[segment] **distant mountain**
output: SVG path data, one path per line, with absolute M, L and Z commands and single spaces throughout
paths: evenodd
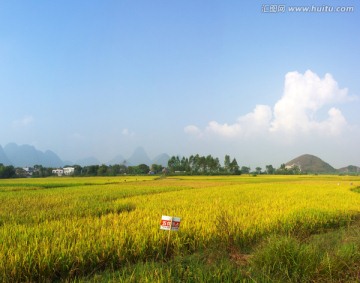
M 89 157 L 80 159 L 75 162 L 69 161 L 62 161 L 57 154 L 50 150 L 43 152 L 30 145 L 18 145 L 15 143 L 9 143 L 3 148 L 0 144 L 0 163 L 7 165 L 12 165 L 16 167 L 24 167 L 37 165 L 41 165 L 45 167 L 62 167 L 66 165 L 71 165 L 76 164 L 81 166 L 98 165 L 103 164 L 95 157 Z M 144 149 L 141 147 L 137 147 L 130 157 L 126 159 L 122 155 L 118 155 L 106 163 L 109 165 L 120 164 L 124 164 L 127 166 L 136 166 L 140 164 L 145 164 L 149 166 L 153 164 L 158 164 L 165 167 L 170 157 L 165 153 L 159 155 L 152 160 L 148 156 Z
M 11 165 L 11 162 L 6 155 L 4 150 L 3 149 L 1 145 L 0 146 L 0 163 L 2 163 L 4 165 Z
M 124 156 L 122 155 L 118 155 L 114 158 L 107 162 L 108 165 L 120 164 L 124 164 L 127 166 L 136 166 L 140 164 L 145 164 L 149 166 L 153 164 L 159 164 L 157 165 L 167 166 L 168 161 L 170 158 L 168 154 L 164 153 L 157 156 L 153 159 L 150 159 L 145 151 L 142 147 L 139 147 L 135 149 L 135 150 L 129 158 L 124 158 Z
M 303 173 L 318 173 L 322 174 L 327 173 L 335 173 L 338 171 L 330 165 L 319 158 L 313 155 L 308 154 L 304 154 L 290 161 L 285 164 L 287 166 L 292 166 L 294 165 L 298 166 Z
M 57 154 L 50 150 L 47 150 L 43 155 L 41 162 L 41 164 L 44 164 L 44 166 L 55 167 L 57 167 L 64 166 L 64 162 L 57 156 Z M 41 156 L 41 153 L 40 154 Z
M 152 163 L 152 161 L 148 156 L 145 151 L 142 147 L 137 147 L 139 148 L 136 148 L 132 155 L 126 160 L 127 165 L 134 165 L 145 164 L 150 166 Z
M 76 161 L 75 164 L 82 166 L 97 165 L 101 165 L 101 163 L 97 158 L 93 157 L 86 157 L 88 158 L 83 158 Z
M 116 156 L 108 162 L 106 163 L 109 165 L 119 164 L 123 164 L 126 159 L 121 155 L 118 155 Z
M 152 163 L 154 164 L 163 165 L 161 166 L 166 167 L 168 165 L 168 161 L 170 158 L 170 156 L 168 154 L 164 153 L 162 154 L 161 154 L 154 158 Z
M 352 165 L 349 165 L 349 166 L 341 168 L 337 170 L 340 173 L 345 173 L 345 174 L 349 173 L 351 174 L 356 173 L 360 173 L 360 167 Z
M 14 143 L 10 143 L 5 146 L 3 150 L 7 158 L 13 166 L 20 167 L 30 166 L 37 165 L 42 165 L 46 167 L 58 167 L 63 166 L 63 162 L 54 152 L 50 151 L 43 152 L 30 145 L 18 145 Z

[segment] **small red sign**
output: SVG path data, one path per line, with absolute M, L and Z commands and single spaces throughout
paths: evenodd
M 165 216 L 163 214 L 160 225 L 160 229 L 165 230 L 169 230 L 176 231 L 179 229 L 180 225 L 180 218 L 177 217 Z

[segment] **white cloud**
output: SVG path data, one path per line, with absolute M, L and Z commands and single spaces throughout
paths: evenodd
M 201 130 L 197 127 L 193 125 L 189 125 L 185 127 L 184 130 L 185 133 L 190 134 L 196 136 L 202 135 L 201 134 Z
M 340 103 L 351 101 L 353 97 L 348 96 L 348 90 L 339 88 L 338 84 L 329 73 L 322 78 L 308 69 L 304 74 L 297 72 L 290 72 L 285 75 L 284 92 L 280 99 L 274 106 L 272 111 L 271 106 L 263 105 L 257 105 L 253 111 L 238 118 L 236 122 L 232 124 L 211 121 L 203 131 L 194 125 L 185 127 L 185 132 L 189 134 L 199 136 L 214 135 L 226 138 L 243 138 L 257 136 L 264 136 L 270 134 L 274 137 L 278 135 L 292 137 L 299 134 L 340 135 L 348 125 L 346 120 L 339 109 L 335 108 L 333 105 Z M 326 110 L 328 115 L 325 119 L 319 121 L 316 114 L 322 109 Z M 330 109 L 326 109 L 327 105 Z
M 333 107 L 328 111 L 328 115 L 329 115 L 328 119 L 320 123 L 316 123 L 319 129 L 322 133 L 327 133 L 330 135 L 337 136 L 335 135 L 340 135 L 343 129 L 347 127 L 347 123 L 346 120 L 342 114 L 341 111 Z
M 221 124 L 215 121 L 211 121 L 206 128 L 206 132 L 213 133 L 226 137 L 249 136 L 257 134 L 267 130 L 272 117 L 271 107 L 264 105 L 257 105 L 254 110 L 254 111 L 238 118 L 236 123 L 229 125 L 227 123 Z
M 302 74 L 295 72 L 288 72 L 285 77 L 284 92 L 282 98 L 274 105 L 274 120 L 272 121 L 270 131 L 275 132 L 280 131 L 289 133 L 308 132 L 315 130 L 323 130 L 325 133 L 329 131 L 334 134 L 341 133 L 341 127 L 345 126 L 346 122 L 340 111 L 334 116 L 334 111 L 329 111 L 329 116 L 327 120 L 323 121 L 318 121 L 314 118 L 319 110 L 327 105 L 349 101 L 352 99 L 347 94 L 348 90 L 339 88 L 337 83 L 330 74 L 326 74 L 323 79 L 309 70 Z M 335 124 L 329 124 L 330 119 Z
M 13 121 L 13 126 L 18 127 L 25 127 L 33 123 L 34 122 L 34 118 L 31 116 L 26 116 L 18 120 Z

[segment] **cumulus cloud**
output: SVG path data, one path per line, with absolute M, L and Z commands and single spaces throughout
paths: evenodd
M 315 134 L 340 135 L 347 126 L 347 121 L 339 109 L 334 107 L 335 104 L 346 102 L 354 99 L 348 95 L 348 90 L 339 88 L 338 84 L 334 79 L 331 74 L 326 74 L 322 79 L 316 74 L 309 70 L 303 74 L 296 72 L 290 72 L 286 74 L 285 78 L 283 95 L 275 104 L 273 108 L 267 105 L 257 105 L 253 111 L 238 118 L 233 124 L 221 123 L 214 121 L 209 122 L 203 131 L 193 124 L 184 128 L 185 133 L 199 136 L 203 136 L 211 134 L 227 138 L 234 138 L 239 137 L 243 138 L 269 134 L 276 135 L 280 133 L 290 136 L 300 134 Z M 317 113 L 322 109 L 327 110 L 327 117 L 322 120 L 317 120 Z
M 288 132 L 307 132 L 317 130 L 329 131 L 334 134 L 341 132 L 341 128 L 347 124 L 339 109 L 332 109 L 328 111 L 329 117 L 324 121 L 318 121 L 315 119 L 317 111 L 327 105 L 348 101 L 352 99 L 347 95 L 348 90 L 339 88 L 337 83 L 330 74 L 326 74 L 322 79 L 316 74 L 308 70 L 303 74 L 296 72 L 288 72 L 285 77 L 284 92 L 282 98 L 274 105 L 274 120 L 272 121 L 270 130 L 273 132 L 279 131 Z M 328 123 L 331 121 L 333 124 Z
M 272 116 L 271 107 L 264 105 L 257 105 L 253 111 L 253 112 L 247 114 L 238 118 L 236 123 L 230 125 L 226 124 L 221 124 L 215 121 L 211 121 L 206 128 L 206 132 L 214 133 L 226 137 L 247 136 L 253 135 L 261 132 L 268 129 Z
M 13 126 L 18 127 L 25 127 L 33 123 L 34 122 L 34 118 L 31 116 L 26 116 L 22 118 L 17 120 L 13 121 Z
M 345 119 L 340 110 L 333 107 L 328 112 L 328 119 L 320 123 L 316 123 L 319 129 L 322 133 L 326 133 L 327 132 L 332 135 L 340 135 L 342 131 L 347 125 L 346 119 Z

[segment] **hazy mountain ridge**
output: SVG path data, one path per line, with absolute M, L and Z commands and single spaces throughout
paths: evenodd
M 137 147 L 130 157 L 126 160 L 127 164 L 128 165 L 132 165 L 145 164 L 150 165 L 152 164 L 152 160 L 150 159 L 145 151 L 142 147 Z
M 5 165 L 10 165 L 11 163 L 11 162 L 6 155 L 5 151 L 4 150 L 0 144 L 0 163 L 4 164 Z
M 118 155 L 107 163 L 109 165 L 119 164 L 123 164 L 127 166 L 135 166 L 141 164 L 145 164 L 149 166 L 153 164 L 157 164 L 166 167 L 169 159 L 171 158 L 168 154 L 164 153 L 161 154 L 152 159 L 148 156 L 146 152 L 142 147 L 137 147 L 129 158 L 126 158 L 122 155 Z
M 38 165 L 42 165 L 46 167 L 62 167 L 66 165 L 72 165 L 76 164 L 81 166 L 98 165 L 103 164 L 96 157 L 89 157 L 80 159 L 75 162 L 68 161 L 64 162 L 57 154 L 50 150 L 43 152 L 30 145 L 18 145 L 14 143 L 10 143 L 3 147 L 0 144 L 0 163 L 7 165 L 12 165 L 16 167 L 22 167 Z M 354 174 L 360 173 L 360 167 L 352 165 L 336 169 L 318 157 L 310 154 L 304 154 L 289 161 L 285 165 L 290 167 L 294 165 L 298 166 L 303 173 L 316 173 L 323 174 L 327 173 Z M 136 166 L 140 164 L 145 164 L 149 166 L 153 164 L 158 164 L 166 167 L 170 156 L 164 152 L 152 159 L 150 159 L 143 147 L 137 147 L 134 151 L 128 158 L 124 158 L 123 155 L 118 155 L 105 164 L 107 165 L 122 164 L 129 166 Z
M 63 161 L 52 151 L 48 150 L 44 152 L 38 150 L 33 146 L 25 144 L 26 145 L 18 145 L 14 143 L 8 143 L 3 149 L 4 156 L 0 152 L 0 163 L 7 165 L 12 165 L 18 167 L 23 167 L 37 165 L 42 165 L 46 167 L 58 167 L 63 166 Z
M 47 167 L 62 167 L 66 165 L 72 165 L 76 164 L 81 166 L 98 165 L 103 164 L 97 158 L 92 156 L 80 159 L 75 162 L 71 161 L 63 161 L 57 154 L 50 150 L 43 152 L 28 144 L 22 145 L 18 145 L 15 143 L 9 143 L 3 148 L 0 144 L 0 163 L 7 165 L 12 165 L 16 167 L 24 167 L 37 165 L 41 165 Z M 124 164 L 127 166 L 135 166 L 141 164 L 146 164 L 150 166 L 153 164 L 158 164 L 166 167 L 170 156 L 165 153 L 157 156 L 153 159 L 149 158 L 146 152 L 142 147 L 137 147 L 129 158 L 125 158 L 121 155 L 116 156 L 105 164 L 111 165 L 118 164 Z
M 163 166 L 166 167 L 168 163 L 168 161 L 170 158 L 169 154 L 163 153 L 157 156 L 153 159 L 153 164 L 158 164 Z

